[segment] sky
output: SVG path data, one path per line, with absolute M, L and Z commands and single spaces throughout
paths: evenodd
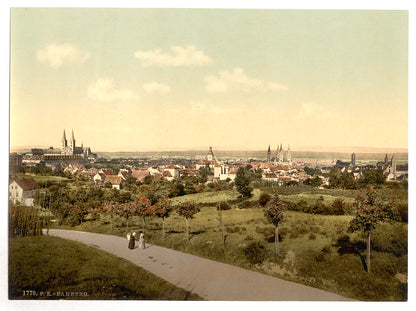
M 408 148 L 408 12 L 404 10 L 288 10 L 266 9 L 162 9 L 12 8 L 10 30 L 10 147 L 29 146 L 60 146 L 64 129 L 68 139 L 73 129 L 77 145 L 91 146 L 92 151 L 134 151 L 199 149 L 203 148 L 260 150 L 289 144 L 292 150 L 304 150 L 311 146 L 332 147 L 353 146 L 387 148 Z

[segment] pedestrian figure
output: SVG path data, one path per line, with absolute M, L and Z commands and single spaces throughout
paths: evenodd
M 138 248 L 140 249 L 144 249 L 145 247 L 144 234 L 141 230 L 138 243 Z
M 128 246 L 129 249 L 134 249 L 135 247 L 135 240 L 136 232 L 133 232 L 130 236 L 130 238 Z

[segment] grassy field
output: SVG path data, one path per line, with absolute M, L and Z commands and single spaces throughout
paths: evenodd
M 185 228 L 185 219 L 175 214 L 166 219 L 166 238 L 162 240 L 161 219 L 155 218 L 147 218 L 145 227 L 147 242 L 154 244 L 186 252 L 308 285 L 360 300 L 385 301 L 402 301 L 407 299 L 407 223 L 381 224 L 373 234 L 372 245 L 372 274 L 365 273 L 360 256 L 365 256 L 365 236 L 359 233 L 349 234 L 349 241 L 344 241 L 351 216 L 333 216 L 315 215 L 289 211 L 279 227 L 281 253 L 277 259 L 274 255 L 274 227 L 267 222 L 261 208 L 238 209 L 236 202 L 229 211 L 223 211 L 223 221 L 226 234 L 225 248 L 221 242 L 221 234 L 218 212 L 214 206 L 205 206 L 190 222 L 191 241 L 186 241 Z M 124 236 L 126 231 L 126 219 L 114 218 L 110 223 L 110 218 L 107 216 L 95 221 L 88 221 L 79 226 L 65 228 Z M 212 202 L 224 197 L 234 199 L 232 193 L 208 193 L 193 195 L 180 198 L 201 202 Z M 263 248 L 261 261 L 253 263 L 250 257 L 246 255 L 246 249 L 257 241 Z M 142 218 L 134 217 L 129 220 L 129 230 L 142 230 Z M 332 200 L 335 196 L 324 196 L 325 204 Z M 299 199 L 299 195 L 294 195 L 291 199 Z M 315 201 L 315 193 L 312 197 L 305 196 Z
M 178 288 L 126 260 L 117 257 L 100 250 L 75 242 L 53 237 L 42 236 L 41 237 L 10 238 L 9 265 L 9 299 L 121 299 L 144 300 L 202 300 L 199 296 Z M 65 292 L 73 293 L 67 297 Z M 36 296 L 32 295 L 35 290 Z

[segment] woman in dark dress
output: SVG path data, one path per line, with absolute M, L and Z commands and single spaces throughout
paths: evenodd
M 135 247 L 135 237 L 136 233 L 134 232 L 135 233 L 131 234 L 128 246 L 129 249 L 134 249 Z

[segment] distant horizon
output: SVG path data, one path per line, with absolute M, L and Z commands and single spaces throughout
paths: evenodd
M 293 152 L 324 152 L 347 153 L 353 152 L 360 153 L 408 153 L 408 148 L 377 147 L 349 146 L 321 147 L 323 146 L 306 146 L 292 147 L 291 145 L 290 150 Z M 131 153 L 138 152 L 136 153 L 146 152 L 177 152 L 200 151 L 208 151 L 210 146 L 188 147 L 181 148 L 161 149 L 124 150 L 102 150 L 98 149 L 96 150 L 90 146 L 92 153 L 103 153 L 107 152 L 116 153 Z M 223 152 L 228 151 L 234 151 L 232 152 L 241 151 L 247 152 L 254 151 L 267 151 L 268 145 L 264 148 L 231 147 L 218 147 L 212 146 L 214 152 L 219 151 Z M 47 149 L 51 147 L 59 149 L 59 147 L 53 146 L 49 146 L 29 145 L 27 146 L 22 146 L 10 147 L 10 152 L 17 152 L 20 150 L 28 150 L 37 148 L 42 149 Z M 287 145 L 282 148 L 287 151 Z M 272 152 L 277 148 L 271 148 Z

